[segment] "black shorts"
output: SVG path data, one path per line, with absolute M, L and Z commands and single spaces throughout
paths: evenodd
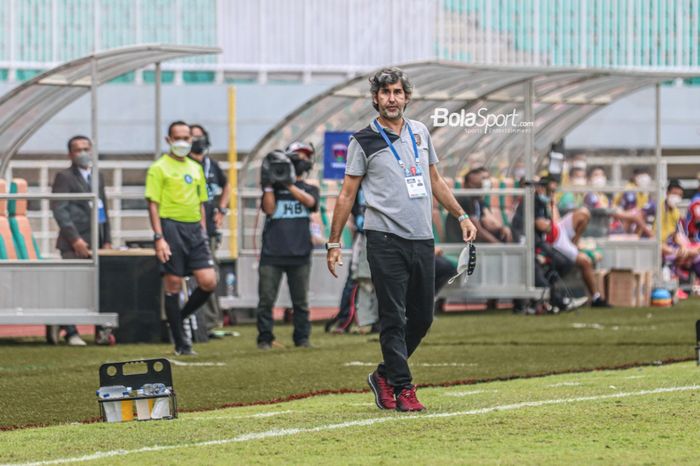
M 161 218 L 161 225 L 164 238 L 171 250 L 171 258 L 160 267 L 163 273 L 182 277 L 190 275 L 195 270 L 214 267 L 214 263 L 206 234 L 202 229 L 201 223 L 187 223 Z

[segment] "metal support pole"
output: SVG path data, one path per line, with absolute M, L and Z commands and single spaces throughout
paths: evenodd
M 660 281 L 662 278 L 662 269 L 663 265 L 662 256 L 662 217 L 664 212 L 666 181 L 666 171 L 663 166 L 661 143 L 661 120 L 660 116 L 661 108 L 661 93 L 660 82 L 655 85 L 655 156 L 657 181 L 656 218 L 656 235 L 657 247 L 655 269 L 656 278 Z
M 156 61 L 155 66 L 155 134 L 154 159 L 158 159 L 160 155 L 161 139 L 162 136 L 161 131 L 161 63 Z
M 228 151 L 229 171 L 229 181 L 231 189 L 229 223 L 229 251 L 232 258 L 238 258 L 239 244 L 239 203 L 238 180 L 238 163 L 237 144 L 236 121 L 236 88 L 232 85 L 228 90 L 229 134 L 229 147 Z
M 92 150 L 92 163 L 93 163 L 91 179 L 92 205 L 91 239 L 92 261 L 95 268 L 94 279 L 94 310 L 99 313 L 99 259 L 98 255 L 99 243 L 99 220 L 98 215 L 99 193 L 99 150 L 98 127 L 98 100 L 97 89 L 98 85 L 97 68 L 97 59 L 93 56 L 91 63 L 91 128 Z M 107 204 L 103 207 L 107 210 Z
M 535 241 L 534 210 L 534 187 L 531 182 L 534 178 L 535 144 L 535 130 L 534 126 L 530 131 L 524 133 L 525 139 L 524 150 L 524 155 L 526 163 L 526 178 L 530 183 L 527 184 L 524 198 L 525 206 L 525 227 L 526 249 L 526 284 L 528 288 L 534 288 L 534 282 Z M 524 86 L 524 121 L 534 121 L 533 115 L 534 87 L 532 80 L 528 80 Z

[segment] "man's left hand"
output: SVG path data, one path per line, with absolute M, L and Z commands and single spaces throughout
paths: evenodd
M 112 244 L 110 243 L 104 243 L 103 248 L 104 249 L 112 249 Z
M 217 229 L 221 229 L 223 225 L 224 215 L 224 214 L 219 211 L 214 212 L 214 222 L 217 228 Z
M 462 232 L 463 242 L 470 242 L 475 240 L 477 232 L 476 228 L 469 218 L 460 221 L 460 225 Z

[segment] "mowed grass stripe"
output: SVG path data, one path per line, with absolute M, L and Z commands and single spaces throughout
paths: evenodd
M 508 311 L 471 315 L 440 315 L 423 344 L 412 358 L 415 384 L 437 385 L 454 381 L 480 381 L 575 371 L 588 368 L 607 368 L 658 361 L 693 358 L 695 340 L 694 329 L 698 300 L 683 303 L 671 309 L 586 309 L 577 314 L 540 317 L 513 316 Z M 197 346 L 200 357 L 183 360 L 194 365 L 173 367 L 174 382 L 180 407 L 185 411 L 201 410 L 286 399 L 296 395 L 366 389 L 368 367 L 347 365 L 357 361 L 369 364 L 382 358 L 376 336 L 337 336 L 324 334 L 321 327 L 315 325 L 312 339 L 317 349 L 290 348 L 261 353 L 255 346 L 255 326 L 239 326 L 241 338 L 230 338 Z M 94 394 L 98 384 L 97 372 L 101 363 L 172 355 L 170 345 L 118 345 L 114 347 L 49 347 L 37 340 L 16 342 L 0 339 L 0 392 L 8 395 L 0 397 L 0 427 L 55 424 L 93 419 L 98 412 Z M 275 332 L 281 342 L 289 344 L 292 334 L 291 326 L 277 325 Z
M 453 412 L 408 414 L 400 416 L 386 417 L 380 417 L 329 424 L 312 427 L 285 428 L 244 434 L 229 438 L 174 445 L 158 445 L 129 450 L 123 449 L 95 453 L 78 457 L 64 458 L 26 463 L 9 463 L 1 466 L 40 466 L 93 461 L 142 453 L 157 452 L 185 448 L 198 448 L 292 436 L 303 434 L 324 432 L 355 427 L 366 427 L 382 423 L 411 421 L 416 422 L 433 419 L 441 419 L 484 414 L 563 404 L 587 402 L 660 394 L 700 390 L 700 385 L 690 385 L 686 386 L 665 387 L 629 392 L 621 392 L 610 394 L 531 401 Z

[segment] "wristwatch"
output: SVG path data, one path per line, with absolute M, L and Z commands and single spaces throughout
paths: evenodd
M 163 239 L 163 235 L 158 233 L 155 233 L 153 236 L 153 241 L 155 242 L 161 239 Z
M 458 222 L 461 223 L 462 221 L 470 218 L 468 214 L 464 213 L 458 217 Z
M 328 250 L 342 247 L 342 244 L 339 242 L 331 243 L 333 242 L 327 242 L 325 246 L 326 246 L 326 250 Z

